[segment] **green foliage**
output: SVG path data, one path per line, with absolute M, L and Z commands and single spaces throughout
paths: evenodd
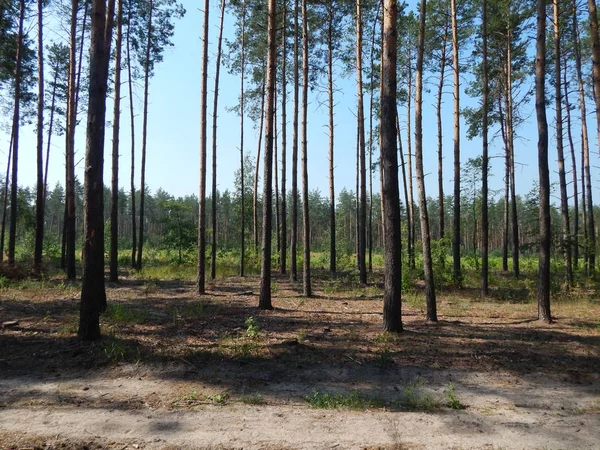
M 247 327 L 246 332 L 246 336 L 253 339 L 257 337 L 260 331 L 260 328 L 256 320 L 253 316 L 250 316 L 245 319 L 245 326 Z
M 306 400 L 310 407 L 317 409 L 347 409 L 360 410 L 372 408 L 382 408 L 385 406 L 385 402 L 381 399 L 364 396 L 355 391 L 348 394 L 340 393 L 335 394 L 331 393 L 324 393 L 315 390 L 312 394 L 305 397 Z
M 467 407 L 458 399 L 455 388 L 451 383 L 448 383 L 445 390 L 443 392 L 445 396 L 445 405 L 451 409 L 460 410 L 464 409 Z

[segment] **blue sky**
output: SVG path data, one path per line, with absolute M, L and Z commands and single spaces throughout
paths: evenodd
M 198 194 L 199 174 L 199 134 L 200 72 L 202 16 L 199 2 L 183 0 L 187 15 L 175 25 L 174 47 L 168 49 L 150 84 L 146 182 L 154 193 L 159 187 L 176 196 Z M 337 78 L 336 136 L 335 172 L 337 193 L 344 187 L 354 191 L 355 180 L 356 98 L 355 78 Z M 218 144 L 218 189 L 233 189 L 234 172 L 239 168 L 239 117 L 226 109 L 237 105 L 240 81 L 222 68 L 219 101 Z M 325 99 L 312 92 L 310 96 L 308 140 L 309 152 L 309 182 L 311 189 L 318 188 L 325 196 L 328 190 L 328 147 L 327 112 Z M 529 119 L 516 132 L 523 137 L 516 142 L 517 163 L 516 176 L 518 193 L 525 194 L 530 190 L 538 174 L 536 125 L 532 102 L 525 107 Z M 433 97 L 426 93 L 424 101 L 424 155 L 427 195 L 437 197 L 437 132 Z M 21 133 L 19 168 L 19 185 L 35 185 L 35 135 L 32 127 L 25 127 Z M 443 105 L 444 144 L 446 155 L 444 162 L 444 186 L 446 194 L 452 194 L 452 91 L 449 78 Z M 129 189 L 130 144 L 128 100 L 125 96 L 122 103 L 121 146 L 121 186 Z M 64 137 L 53 137 L 49 179 L 50 186 L 64 179 Z M 214 1 L 211 7 L 209 82 L 209 113 L 212 109 L 214 63 L 219 9 Z M 464 135 L 466 127 L 462 122 L 461 157 L 462 164 L 481 153 L 480 139 L 468 141 Z M 141 88 L 136 99 L 136 184 L 138 188 L 141 141 Z M 77 175 L 82 181 L 85 144 L 85 128 L 81 126 L 77 129 L 76 146 Z M 501 190 L 503 186 L 503 159 L 493 158 L 491 164 L 491 189 Z M 253 124 L 247 119 L 245 151 L 255 157 L 258 136 Z M 105 158 L 105 183 L 110 184 L 111 127 L 107 127 Z M 592 165 L 598 165 L 594 116 L 590 115 L 589 121 L 592 150 Z M 552 181 L 557 181 L 553 129 L 551 129 L 550 156 Z M 7 134 L 0 134 L 0 161 L 5 161 L 9 140 Z M 502 153 L 501 138 L 491 142 L 490 153 L 495 156 Z M 225 36 L 232 36 L 233 18 L 226 17 Z M 403 143 L 406 153 L 405 109 L 401 108 Z M 461 98 L 461 108 L 475 103 L 464 94 Z M 112 119 L 112 99 L 107 104 L 107 119 Z M 288 139 L 291 139 L 291 114 L 288 114 Z M 575 125 L 576 146 L 579 146 L 579 128 Z M 553 107 L 548 107 L 548 121 L 553 119 Z M 209 116 L 209 150 L 212 129 Z M 592 178 L 597 179 L 598 171 L 595 167 Z M 379 181 L 375 179 L 373 185 L 378 191 Z M 209 154 L 209 181 L 211 163 Z M 368 95 L 364 101 L 368 108 Z M 80 117 L 85 125 L 85 116 Z

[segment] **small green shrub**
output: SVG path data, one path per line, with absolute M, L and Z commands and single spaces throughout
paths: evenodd
M 445 405 L 450 408 L 457 410 L 461 410 L 467 407 L 458 399 L 455 388 L 451 383 L 448 383 L 445 390 L 443 392 L 445 396 Z
M 245 319 L 245 324 L 247 328 L 246 332 L 246 336 L 250 338 L 256 338 L 260 332 L 260 328 L 256 320 L 253 316 L 250 316 Z

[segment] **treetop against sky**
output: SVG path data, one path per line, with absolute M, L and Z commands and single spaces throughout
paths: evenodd
M 176 196 L 197 193 L 199 180 L 200 66 L 202 17 L 196 1 L 182 0 L 187 14 L 175 24 L 174 46 L 165 50 L 164 61 L 155 67 L 155 75 L 150 81 L 147 171 L 146 180 L 151 191 L 161 188 Z M 356 97 L 355 74 L 343 77 L 339 62 L 336 69 L 335 116 L 335 172 L 337 193 L 344 187 L 354 190 L 356 163 Z M 239 167 L 239 116 L 231 109 L 238 105 L 240 78 L 222 69 L 219 96 L 218 148 L 218 190 L 234 190 L 234 173 Z M 320 80 L 310 91 L 308 138 L 310 188 L 326 192 L 328 188 L 328 160 L 327 97 L 324 80 Z M 516 187 L 519 194 L 529 193 L 537 176 L 537 138 L 533 102 L 529 101 L 522 107 L 525 120 L 516 131 Z M 433 197 L 437 196 L 437 131 L 435 115 L 435 87 L 439 74 L 427 72 L 425 76 L 428 89 L 424 97 L 424 160 L 427 194 Z M 452 191 L 452 75 L 449 67 L 442 107 L 444 158 L 444 190 L 449 195 Z M 19 185 L 35 186 L 35 128 L 27 125 L 21 133 L 21 151 L 19 157 Z M 496 125 L 491 131 L 494 136 L 490 144 L 490 192 L 502 192 L 504 175 L 503 144 Z M 122 105 L 120 147 L 121 161 L 121 187 L 129 184 L 130 144 L 129 101 L 124 97 Z M 48 184 L 64 183 L 64 136 L 53 136 Z M 210 12 L 210 48 L 209 77 L 213 77 L 220 5 L 213 1 Z M 80 112 L 76 140 L 76 175 L 83 181 L 83 158 L 85 146 L 85 114 Z M 469 158 L 481 155 L 481 139 L 468 140 L 465 136 L 467 126 L 462 118 L 461 159 L 464 166 Z M 255 157 L 258 137 L 258 125 L 246 119 L 245 152 Z M 136 159 L 140 154 L 142 87 L 139 82 L 133 104 L 136 111 Z M 110 147 L 111 143 L 109 113 L 107 120 L 104 175 L 106 185 L 110 183 Z M 293 86 L 288 83 L 288 162 L 291 156 Z M 225 42 L 234 40 L 236 20 L 230 13 L 225 16 Z M 551 181 L 557 181 L 556 152 L 553 145 L 554 131 L 551 127 L 550 157 Z M 407 153 L 406 107 L 399 105 L 403 150 Z M 6 157 L 10 140 L 5 126 L 0 133 L 0 154 Z M 480 100 L 461 94 L 461 108 L 476 106 Z M 593 180 L 598 176 L 598 153 L 595 146 L 592 152 Z M 461 81 L 463 93 L 471 77 L 467 65 L 463 70 Z M 66 39 L 59 30 L 46 33 L 48 40 Z M 365 97 L 366 134 L 368 143 L 369 124 L 368 119 L 369 93 Z M 575 144 L 578 150 L 580 145 L 578 122 L 574 111 Z M 465 60 L 471 55 L 472 47 L 468 44 L 461 51 Z M 278 146 L 281 150 L 281 119 L 278 111 Z M 58 28 L 56 18 L 50 18 L 46 29 Z M 594 142 L 594 120 L 589 120 L 590 138 Z M 552 124 L 554 113 L 552 107 L 548 107 L 548 121 Z M 374 120 L 374 143 L 378 137 L 377 121 Z M 209 102 L 211 102 L 213 82 L 209 80 Z M 415 2 L 409 2 L 408 10 L 416 11 Z M 112 111 L 112 99 L 108 100 L 107 111 Z M 33 36 L 36 27 L 29 26 L 29 33 Z M 379 191 L 379 181 L 373 183 L 374 190 Z M 592 62 L 584 60 L 587 71 Z M 212 131 L 209 118 L 209 143 Z M 379 156 L 376 144 L 374 160 Z M 135 182 L 139 188 L 139 172 Z M 572 166 L 567 159 L 567 171 Z M 531 76 L 526 83 L 533 83 Z

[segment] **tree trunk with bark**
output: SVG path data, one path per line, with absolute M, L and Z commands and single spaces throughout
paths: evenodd
M 132 75 L 131 52 L 131 32 L 132 10 L 131 2 L 128 3 L 128 15 L 127 36 L 126 40 L 127 48 L 128 81 L 129 95 L 130 123 L 131 155 L 130 178 L 130 191 L 132 238 L 131 267 L 135 268 L 136 264 L 137 248 L 137 230 L 136 209 L 135 186 L 135 121 L 133 101 L 133 82 Z
M 149 11 L 147 27 L 147 38 L 144 63 L 144 83 L 143 106 L 142 129 L 141 167 L 140 186 L 139 224 L 138 247 L 136 262 L 136 271 L 142 271 L 142 264 L 144 237 L 145 205 L 145 196 L 146 186 L 145 182 L 146 166 L 147 134 L 148 120 L 148 105 L 151 50 L 151 43 L 153 23 L 153 14 L 154 4 L 153 0 L 149 0 L 148 7 Z
M 212 141 L 212 198 L 211 215 L 212 229 L 211 252 L 211 279 L 216 279 L 216 258 L 217 236 L 217 146 L 217 127 L 218 105 L 218 99 L 220 75 L 221 57 L 223 29 L 223 25 L 225 10 L 225 0 L 221 1 L 221 13 L 219 29 L 219 34 L 217 46 L 217 55 L 215 65 L 215 80 L 214 89 L 213 112 L 213 121 L 212 128 L 213 132 Z
M 266 85 L 266 113 L 264 167 L 263 194 L 263 217 L 262 240 L 261 271 L 261 277 L 259 303 L 259 309 L 273 309 L 271 299 L 271 252 L 272 218 L 272 174 L 274 117 L 276 74 L 276 25 L 277 21 L 276 10 L 276 0 L 268 0 L 267 62 Z
M 396 133 L 397 128 L 396 89 L 397 29 L 397 2 L 393 0 L 384 0 L 383 13 L 382 74 L 380 136 L 384 178 L 383 179 L 382 201 L 384 202 L 384 217 L 386 234 L 384 252 L 385 283 L 384 292 L 383 322 L 384 330 L 391 332 L 402 332 L 401 307 L 401 237 L 398 176 L 398 169 Z
M 240 176 L 241 220 L 241 228 L 240 245 L 241 249 L 240 256 L 240 275 L 242 278 L 245 274 L 245 196 L 244 173 L 244 117 L 245 95 L 244 89 L 245 73 L 245 33 L 246 5 L 245 0 L 243 0 L 242 5 L 241 45 L 241 66 L 240 89 Z
M 366 165 L 366 146 L 365 141 L 364 118 L 363 92 L 362 69 L 362 47 L 363 43 L 362 16 L 362 0 L 356 0 L 356 62 L 357 84 L 357 97 L 358 101 L 357 108 L 359 158 L 359 192 L 356 193 L 359 198 L 358 229 L 358 261 L 359 279 L 362 284 L 366 284 L 367 280 L 366 259 Z
M 306 4 L 307 0 L 302 0 L 302 28 L 303 46 L 302 55 L 303 79 L 302 102 L 302 166 L 303 226 L 304 230 L 303 249 L 304 258 L 303 265 L 303 294 L 306 298 L 312 296 L 312 291 L 310 273 L 310 231 L 309 208 L 308 171 L 308 159 L 307 125 L 308 103 L 308 83 L 309 85 L 308 70 L 309 63 L 308 56 L 308 21 Z
M 205 294 L 205 268 L 206 240 L 206 167 L 207 145 L 207 103 L 208 69 L 208 52 L 209 0 L 204 0 L 203 23 L 202 66 L 201 84 L 200 125 L 200 172 L 199 195 L 199 212 L 198 245 L 197 280 L 197 292 L 200 296 Z
M 486 298 L 489 294 L 489 228 L 488 205 L 488 179 L 489 163 L 488 140 L 489 117 L 488 113 L 489 105 L 488 49 L 487 42 L 487 0 L 483 0 L 482 5 L 482 62 L 483 90 L 482 107 L 483 111 L 482 124 L 482 210 L 481 214 L 482 240 L 482 255 L 481 278 L 481 296 Z
M 44 231 L 44 214 L 45 210 L 44 183 L 43 141 L 44 127 L 44 67 L 43 44 L 43 0 L 38 0 L 38 83 L 37 128 L 37 176 L 36 199 L 36 216 L 33 271 L 39 276 L 41 272 Z
M 327 65 L 328 99 L 328 109 L 329 147 L 329 216 L 330 238 L 330 266 L 329 268 L 331 276 L 336 273 L 336 233 L 335 200 L 334 165 L 334 113 L 333 54 L 333 33 L 334 5 L 332 1 L 328 6 L 327 41 Z
M 539 175 L 539 212 L 540 234 L 538 285 L 537 297 L 538 301 L 538 319 L 548 323 L 552 322 L 550 307 L 550 279 L 551 245 L 550 193 L 548 158 L 548 130 L 545 101 L 545 82 L 546 32 L 546 0 L 537 0 L 537 24 L 535 80 L 536 98 L 536 112 L 538 128 L 538 153 Z
M 454 94 L 454 178 L 454 200 L 453 211 L 454 215 L 453 224 L 453 280 L 456 287 L 462 287 L 461 260 L 460 261 L 461 237 L 461 204 L 460 179 L 461 175 L 460 170 L 460 80 L 458 30 L 456 0 L 451 0 L 452 43 L 453 54 Z
M 561 88 L 561 49 L 560 10 L 558 0 L 553 0 L 554 30 L 555 84 L 555 101 L 556 139 L 559 179 L 561 219 L 562 225 L 561 244 L 563 255 L 567 288 L 573 284 L 572 261 L 569 211 L 565 164 L 563 141 L 562 93 Z
M 65 233 L 65 268 L 68 280 L 72 280 L 76 278 L 75 259 L 76 230 L 75 189 L 75 162 L 74 145 L 77 109 L 77 103 L 76 98 L 77 94 L 76 71 L 77 59 L 76 55 L 77 45 L 77 20 L 78 16 L 79 0 L 72 0 L 72 5 L 70 29 L 70 46 L 69 67 L 68 90 L 67 106 L 66 141 L 65 151 L 66 157 L 66 181 L 65 185 L 66 197 L 65 207 L 66 211 L 64 223 Z
M 113 121 L 112 162 L 111 195 L 111 214 L 110 241 L 110 260 L 109 281 L 114 282 L 118 282 L 118 242 L 119 238 L 118 234 L 119 226 L 118 222 L 119 214 L 119 143 L 120 121 L 121 85 L 121 69 L 122 35 L 123 0 L 118 0 L 118 4 L 116 22 L 115 62 L 114 101 Z
M 290 269 L 292 281 L 297 281 L 297 253 L 298 231 L 298 188 L 297 184 L 298 162 L 298 131 L 299 101 L 299 47 L 298 42 L 300 37 L 299 32 L 298 13 L 299 5 L 298 0 L 294 0 L 294 97 L 293 120 L 292 151 L 292 185 L 291 240 L 290 246 L 291 254 Z
M 431 253 L 431 241 L 424 179 L 423 160 L 422 104 L 423 78 L 423 65 L 426 11 L 426 0 L 422 0 L 420 10 L 420 20 L 416 67 L 416 88 L 415 111 L 415 153 L 420 216 L 423 256 L 423 263 L 425 283 L 425 292 L 427 307 L 427 320 L 432 321 L 437 321 L 435 285 L 434 286 L 433 267 Z
M 86 141 L 85 174 L 84 183 L 84 233 L 83 270 L 78 337 L 84 341 L 100 339 L 99 315 L 106 310 L 106 295 L 104 281 L 104 270 L 103 163 L 107 85 L 114 6 L 114 0 L 109 0 L 107 8 L 104 0 L 94 0 L 92 6 L 91 43 L 90 57 L 89 96 Z
M 287 260 L 287 193 L 286 182 L 287 160 L 287 66 L 287 0 L 284 0 L 283 5 L 282 20 L 283 24 L 282 35 L 282 65 L 281 112 L 282 145 L 281 178 L 281 248 L 280 271 L 281 275 L 286 274 Z

